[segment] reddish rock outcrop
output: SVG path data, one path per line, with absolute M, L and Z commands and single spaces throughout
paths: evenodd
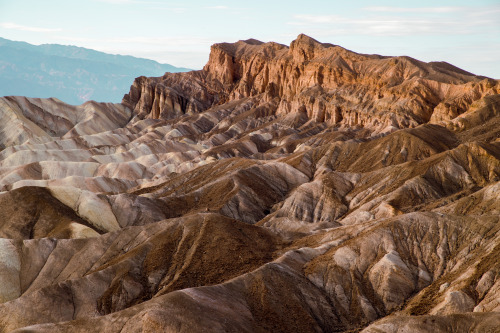
M 201 71 L 186 73 L 166 74 L 161 78 L 138 78 L 123 102 L 144 117 L 169 119 L 180 115 L 200 112 L 220 103 L 247 97 L 256 97 L 255 106 L 274 101 L 276 114 L 303 112 L 311 120 L 344 126 L 358 126 L 380 131 L 416 126 L 429 121 L 436 123 L 452 119 L 463 113 L 477 100 L 500 92 L 500 82 L 483 77 L 479 77 L 443 62 L 425 63 L 405 56 L 393 57 L 359 54 L 335 45 L 321 43 L 305 35 L 300 35 L 288 47 L 273 42 L 265 43 L 254 40 L 240 41 L 234 44 L 224 43 L 213 45 L 208 62 Z

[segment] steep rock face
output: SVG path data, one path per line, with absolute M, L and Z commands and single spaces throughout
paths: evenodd
M 410 58 L 362 55 L 300 35 L 290 46 L 251 40 L 213 45 L 208 64 L 200 71 L 136 79 L 122 104 L 90 103 L 72 107 L 53 99 L 0 98 L 0 227 L 0 332 L 154 332 L 158 331 L 193 332 L 327 332 L 476 331 L 496 330 L 500 300 L 500 243 L 500 96 L 497 81 L 476 76 L 444 63 L 423 63 Z
M 212 46 L 209 60 L 202 71 L 178 74 L 167 74 L 160 79 L 138 79 L 124 100 L 125 104 L 154 118 L 170 118 L 185 113 L 199 112 L 223 101 L 258 95 L 256 106 L 276 99 L 278 113 L 304 112 L 310 120 L 346 126 L 360 126 L 379 131 L 391 130 L 395 128 L 414 127 L 430 120 L 435 123 L 452 119 L 465 112 L 471 104 L 485 96 L 500 93 L 500 85 L 497 81 L 483 77 L 478 77 L 445 63 L 426 63 L 407 57 L 387 57 L 358 54 L 335 45 L 321 43 L 305 35 L 301 35 L 288 47 L 273 42 L 265 43 L 254 40 L 240 41 L 233 44 L 223 43 Z

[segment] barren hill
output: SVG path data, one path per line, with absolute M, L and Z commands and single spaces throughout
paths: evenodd
M 466 72 L 447 63 L 425 63 L 411 58 L 360 54 L 301 35 L 288 46 L 251 40 L 213 45 L 207 65 L 200 71 L 137 78 L 121 104 L 88 102 L 74 107 L 53 99 L 3 97 L 0 102 L 0 332 L 158 332 L 353 332 L 497 332 L 500 324 L 500 158 L 500 82 Z

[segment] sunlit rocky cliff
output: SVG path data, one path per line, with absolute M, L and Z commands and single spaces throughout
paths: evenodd
M 56 100 L 6 96 L 0 99 L 0 325 L 0 332 L 355 332 L 496 332 L 500 326 L 500 144 L 500 81 L 477 76 L 443 62 L 426 63 L 411 58 L 360 54 L 301 35 L 288 46 L 251 40 L 213 45 L 204 70 L 137 78 L 121 104 L 88 102 L 74 107 Z

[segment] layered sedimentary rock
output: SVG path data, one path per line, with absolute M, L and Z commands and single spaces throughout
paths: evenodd
M 359 54 L 300 35 L 290 46 L 251 40 L 213 45 L 207 65 L 201 71 L 167 74 L 159 78 L 138 77 L 121 104 L 88 103 L 71 107 L 56 100 L 6 97 L 0 99 L 0 281 L 0 332 L 141 332 L 164 331 L 251 332 L 434 331 L 479 332 L 498 329 L 500 294 L 498 251 L 500 247 L 500 81 L 474 75 L 445 63 L 425 63 L 409 58 Z
M 272 105 L 273 113 L 284 114 L 303 111 L 309 119 L 330 124 L 369 127 L 380 131 L 396 128 L 413 127 L 429 121 L 436 123 L 454 118 L 463 113 L 476 101 L 486 96 L 499 93 L 498 81 L 483 77 L 479 77 L 442 62 L 424 63 L 409 57 L 388 57 L 358 54 L 335 45 L 322 44 L 307 36 L 301 35 L 288 47 L 273 42 L 265 43 L 254 40 L 240 41 L 234 44 L 223 43 L 212 46 L 209 60 L 202 71 L 176 74 L 167 74 L 161 78 L 140 78 L 135 81 L 130 92 L 123 101 L 143 115 L 154 118 L 169 118 L 183 114 L 195 113 L 225 101 L 258 96 L 258 105 Z

